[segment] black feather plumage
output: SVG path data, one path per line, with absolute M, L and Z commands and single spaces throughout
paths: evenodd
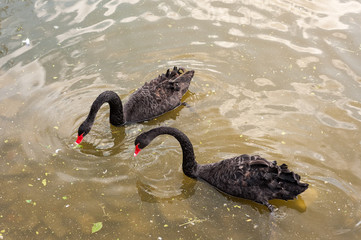
M 159 127 L 143 133 L 136 138 L 135 143 L 138 149 L 142 149 L 148 145 L 156 136 L 163 134 L 168 134 L 174 136 L 179 142 L 181 146 L 183 154 L 183 172 L 189 177 L 202 179 L 223 192 L 233 196 L 248 199 L 267 206 L 270 211 L 273 211 L 273 207 L 268 201 L 274 199 L 279 199 L 288 200 L 293 199 L 308 188 L 308 184 L 300 182 L 300 176 L 289 170 L 286 164 L 278 166 L 276 161 L 271 162 L 257 155 L 251 156 L 245 154 L 218 162 L 210 164 L 198 164 L 195 160 L 192 144 L 186 135 L 177 129 L 168 127 Z
M 164 74 L 160 75 L 156 78 L 145 84 L 132 94 L 123 108 L 122 102 L 118 95 L 112 91 L 106 91 L 100 94 L 93 103 L 86 119 L 80 126 L 78 130 L 78 138 L 77 143 L 80 143 L 83 137 L 89 133 L 94 122 L 97 112 L 103 104 L 107 102 L 110 107 L 110 123 L 115 126 L 120 126 L 129 123 L 135 123 L 149 120 L 159 116 L 181 105 L 181 98 L 187 91 L 194 74 L 193 70 L 185 72 L 185 68 L 180 68 L 174 67 L 173 70 L 169 70 Z

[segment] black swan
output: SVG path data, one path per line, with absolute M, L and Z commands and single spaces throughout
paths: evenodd
M 195 158 L 192 144 L 189 139 L 184 133 L 177 129 L 169 127 L 159 127 L 143 133 L 138 136 L 135 141 L 135 148 L 134 157 L 153 140 L 157 135 L 167 134 L 171 135 L 177 139 L 181 146 L 183 154 L 183 162 L 182 166 L 184 174 L 192 178 L 198 178 L 204 180 L 226 194 L 251 200 L 264 205 L 272 212 L 275 208 L 267 201 L 273 199 L 279 199 L 288 200 L 293 199 L 308 188 L 308 183 L 300 183 L 300 176 L 289 170 L 286 164 L 278 166 L 276 161 L 270 162 L 258 156 L 242 155 L 210 164 L 198 164 L 195 160 Z
M 75 143 L 79 144 L 90 131 L 95 119 L 97 113 L 101 106 L 106 102 L 108 102 L 110 109 L 110 123 L 115 126 L 120 126 L 129 123 L 135 123 L 149 120 L 159 116 L 181 105 L 181 98 L 187 91 L 194 74 L 193 70 L 185 72 L 185 68 L 180 68 L 174 67 L 172 71 L 168 69 L 166 73 L 158 76 L 158 77 L 145 84 L 131 95 L 124 107 L 118 95 L 112 91 L 106 91 L 100 94 L 93 103 L 86 119 L 80 126 L 78 130 L 78 137 Z

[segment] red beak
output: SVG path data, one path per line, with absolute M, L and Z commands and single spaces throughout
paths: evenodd
M 75 143 L 78 144 L 80 144 L 83 139 L 83 134 L 82 134 L 80 135 L 79 135 Z
M 140 144 L 138 143 L 135 147 L 134 157 L 136 157 L 141 150 L 138 146 Z

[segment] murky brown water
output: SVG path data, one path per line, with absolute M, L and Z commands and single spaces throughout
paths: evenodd
M 85 1 L 6 0 L 0 3 L 0 239 L 359 239 L 361 235 L 361 145 L 361 28 L 361 3 L 357 1 L 270 1 L 202 1 L 198 0 L 148 1 L 131 0 Z M 255 154 L 287 164 L 311 187 L 295 201 L 271 201 L 280 211 L 272 217 L 265 207 L 249 201 L 226 196 L 206 184 L 184 176 L 181 170 L 181 149 L 172 137 L 159 137 L 134 160 L 134 138 L 141 132 L 162 125 L 177 127 L 186 133 L 193 143 L 199 163 L 213 162 L 244 153 Z M 78 126 L 84 120 L 95 97 L 104 90 L 115 90 L 125 102 L 130 93 L 147 81 L 174 65 L 193 69 L 197 72 L 184 99 L 190 107 L 181 107 L 150 122 L 117 128 L 109 125 L 107 106 L 101 109 L 94 126 L 81 148 L 73 148 Z M 95 222 L 103 222 L 102 230 L 92 234 L 91 230 Z M 30 41 L 29 45 L 23 42 L 27 37 Z

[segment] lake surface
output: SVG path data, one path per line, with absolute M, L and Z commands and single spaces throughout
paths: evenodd
M 276 239 L 360 239 L 361 233 L 361 24 L 361 2 L 345 0 L 313 1 L 300 0 L 236 1 L 173 0 L 169 1 L 111 0 L 48 1 L 43 0 L 2 0 L 0 6 L 0 239 Z M 171 126 L 181 130 L 191 139 L 198 163 L 209 163 L 245 153 L 254 154 L 286 164 L 311 186 L 296 201 L 271 201 L 278 209 L 277 214 L 270 214 L 267 208 L 253 202 L 224 195 L 204 182 L 188 178 L 182 173 L 181 164 L 182 153 L 178 142 L 170 136 L 158 137 L 134 159 L 134 140 L 139 133 L 159 126 Z M 108 105 L 101 107 L 91 132 L 85 137 L 81 147 L 74 148 L 78 127 L 85 118 L 94 99 L 104 90 L 113 90 L 126 102 L 129 95 L 145 83 L 175 65 L 195 70 L 195 75 L 184 101 L 188 104 L 149 122 L 119 127 L 110 126 Z M 92 234 L 93 224 L 102 222 L 102 229 Z

